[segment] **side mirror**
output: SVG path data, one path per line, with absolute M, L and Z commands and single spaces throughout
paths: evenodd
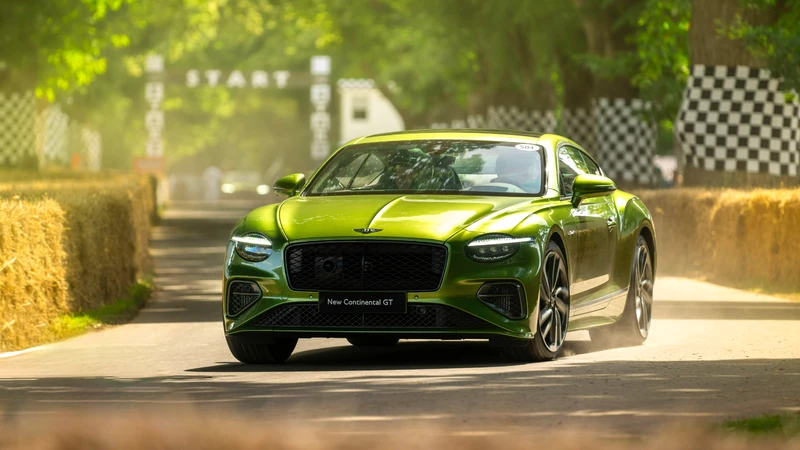
M 305 175 L 301 173 L 297 173 L 293 174 L 287 175 L 277 180 L 273 186 L 273 190 L 275 194 L 279 195 L 290 196 L 288 197 L 295 196 L 302 189 L 306 182 Z
M 609 178 L 597 175 L 582 174 L 577 176 L 574 180 L 572 190 L 573 191 L 571 200 L 573 207 L 577 208 L 587 198 L 599 197 L 607 195 L 613 192 L 617 189 L 615 183 Z

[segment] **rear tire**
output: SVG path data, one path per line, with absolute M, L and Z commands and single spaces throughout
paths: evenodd
M 236 336 L 226 336 L 226 340 L 230 351 L 235 358 L 241 362 L 247 364 L 276 364 L 285 362 L 292 353 L 295 348 L 298 341 L 296 338 L 280 338 L 263 342 L 254 342 L 251 340 L 245 340 Z
M 543 260 L 540 285 L 538 313 L 534 338 L 529 340 L 523 346 L 504 347 L 500 349 L 501 354 L 508 360 L 520 362 L 532 362 L 547 361 L 555 359 L 561 350 L 565 338 L 568 322 L 570 302 L 567 263 L 562 251 L 556 243 L 551 241 L 547 246 Z
M 640 235 L 637 240 L 634 255 L 631 273 L 629 290 L 624 310 L 618 321 L 612 324 L 589 329 L 591 340 L 607 347 L 625 347 L 641 345 L 645 342 L 648 336 L 651 322 L 653 302 L 653 287 L 652 254 L 646 240 Z
M 388 347 L 395 346 L 399 341 L 399 339 L 391 336 L 374 336 L 367 335 L 363 336 L 356 336 L 348 337 L 347 340 L 351 345 L 358 347 Z

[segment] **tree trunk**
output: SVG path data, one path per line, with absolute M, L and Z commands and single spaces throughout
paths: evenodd
M 572 60 L 572 55 L 559 51 L 556 55 L 564 90 L 563 105 L 565 110 L 584 109 L 588 110 L 591 108 L 592 98 L 594 94 L 594 85 L 595 81 L 594 77 L 590 71 Z
M 628 38 L 635 30 L 632 23 L 617 23 L 620 16 L 642 0 L 622 0 L 612 6 L 600 7 L 595 0 L 574 0 L 575 4 L 583 13 L 583 27 L 586 38 L 588 51 L 591 55 L 607 58 L 613 58 L 623 53 L 636 51 L 634 44 L 628 42 Z M 638 90 L 632 85 L 630 74 L 623 74 L 613 77 L 595 77 L 593 92 L 595 98 L 611 98 L 630 99 L 638 97 Z
M 765 66 L 765 61 L 755 56 L 748 51 L 743 40 L 732 40 L 725 36 L 721 28 L 735 24 L 738 16 L 745 22 L 755 25 L 768 25 L 776 20 L 778 13 L 778 8 L 753 9 L 749 8 L 740 8 L 740 0 L 693 0 L 691 21 L 689 34 L 690 40 L 690 59 L 692 64 L 727 66 L 740 65 L 761 68 Z

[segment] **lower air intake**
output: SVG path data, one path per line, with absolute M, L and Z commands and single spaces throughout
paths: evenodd
M 259 287 L 256 283 L 250 281 L 234 280 L 229 283 L 227 293 L 227 315 L 232 316 L 237 315 L 252 305 L 261 297 L 262 293 Z
M 478 298 L 485 303 L 502 314 L 512 319 L 520 319 L 524 318 L 526 314 L 525 299 L 522 288 L 519 284 L 512 282 L 499 282 L 497 283 L 485 283 L 479 290 L 477 294 Z
M 492 325 L 465 312 L 447 306 L 427 304 L 423 305 L 408 305 L 407 313 L 369 313 L 355 314 L 341 313 L 325 314 L 318 312 L 318 303 L 293 303 L 280 305 L 268 311 L 249 324 L 258 327 L 292 328 L 333 329 L 345 328 L 350 329 L 369 329 L 380 330 L 403 329 L 445 330 L 458 329 L 462 330 L 488 328 Z

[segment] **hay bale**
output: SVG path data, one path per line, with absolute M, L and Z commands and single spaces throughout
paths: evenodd
M 3 247 L 0 251 L 0 266 L 16 257 L 13 263 L 26 270 L 7 276 L 0 272 L 0 328 L 13 320 L 15 329 L 0 330 L 0 351 L 32 345 L 50 339 L 43 330 L 37 335 L 31 328 L 46 329 L 58 314 L 95 309 L 125 296 L 129 286 L 149 274 L 152 266 L 148 250 L 152 204 L 151 186 L 146 178 L 131 176 L 113 176 L 94 181 L 86 179 L 49 181 L 39 180 L 22 183 L 0 185 L 0 203 L 4 209 L 0 219 Z M 27 274 L 33 284 L 42 283 L 58 291 L 58 295 L 50 297 L 15 287 L 12 281 Z M 37 242 L 46 242 L 47 254 L 54 259 L 57 254 L 61 262 L 55 264 L 30 251 Z M 29 314 L 21 314 L 12 297 L 24 299 Z M 52 302 L 59 302 L 59 307 L 53 307 Z
M 681 276 L 702 276 L 718 282 L 739 286 L 795 291 L 800 289 L 800 242 L 793 234 L 800 224 L 800 189 L 750 190 L 704 190 L 692 188 L 660 191 L 646 191 L 638 193 L 652 213 L 656 228 L 660 273 Z
M 64 212 L 56 201 L 49 199 L 33 202 L 12 198 L 0 200 L 0 351 L 27 347 L 49 339 L 49 330 L 47 326 L 59 314 L 69 311 L 66 277 L 66 255 L 62 246 L 65 234 L 64 223 Z

